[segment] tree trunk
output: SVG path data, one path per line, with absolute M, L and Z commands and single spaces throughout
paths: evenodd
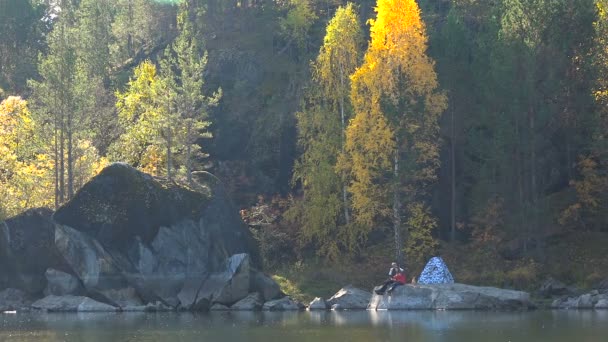
M 65 143 L 65 139 L 64 135 L 65 127 L 63 121 L 63 114 L 61 115 L 60 130 L 60 142 L 59 159 L 60 163 L 59 174 L 59 199 L 60 205 L 64 203 L 65 199 L 65 157 L 64 159 L 65 154 L 64 147 Z
M 58 166 L 59 158 L 58 133 L 57 122 L 55 122 L 54 133 L 54 173 L 55 179 L 54 183 L 55 189 L 55 196 L 54 200 L 55 204 L 55 210 L 57 210 L 59 206 L 59 170 Z
M 531 204 L 533 228 L 534 229 L 533 233 L 536 244 L 536 250 L 539 255 L 542 255 L 542 237 L 543 233 L 539 226 L 538 213 L 538 200 L 536 160 L 535 118 L 535 113 L 533 108 L 530 108 L 529 113 L 531 142 L 530 146 L 531 150 Z
M 524 190 L 523 181 L 524 176 L 523 171 L 522 160 L 520 150 L 520 142 L 519 125 L 519 121 L 517 117 L 515 119 L 515 159 L 516 173 L 518 193 L 519 203 L 520 225 L 524 232 L 523 247 L 524 252 L 528 251 L 527 250 L 527 233 L 528 229 L 524 211 L 526 207 L 525 202 Z
M 395 256 L 396 262 L 400 265 L 404 265 L 403 250 L 403 245 L 401 227 L 401 206 L 399 190 L 399 160 L 398 151 L 395 151 L 394 162 L 394 175 L 393 196 L 393 222 L 395 245 Z
M 191 153 L 192 147 L 192 141 L 191 137 L 192 131 L 192 125 L 191 121 L 188 121 L 187 125 L 186 146 L 186 159 L 187 179 L 190 186 L 193 186 L 192 171 Z
M 68 129 L 67 133 L 68 137 L 67 151 L 68 155 L 67 165 L 68 169 L 67 171 L 68 181 L 68 195 L 67 199 L 69 200 L 73 197 L 74 191 L 74 187 L 73 183 L 74 179 L 73 168 L 74 161 L 73 160 L 73 144 L 72 121 L 72 114 L 69 114 L 68 119 Z
M 455 212 L 456 208 L 456 179 L 455 165 L 456 161 L 455 150 L 455 126 L 454 109 L 452 106 L 451 115 L 451 218 L 451 229 L 450 240 L 455 242 L 456 234 Z
M 172 179 L 171 173 L 172 165 L 171 161 L 172 157 L 171 150 L 172 142 L 172 138 L 171 131 L 169 127 L 167 127 L 167 179 L 170 180 Z
M 341 126 L 342 130 L 341 135 L 341 144 L 342 152 L 344 152 L 345 144 L 345 121 L 344 98 L 344 73 L 342 64 L 340 64 L 340 77 L 341 87 L 340 100 L 341 122 Z M 349 206 L 348 202 L 347 187 L 345 180 L 342 187 L 343 192 L 343 196 L 344 214 L 346 225 L 350 224 Z

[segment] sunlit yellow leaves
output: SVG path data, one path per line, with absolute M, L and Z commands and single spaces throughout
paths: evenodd
M 44 154 L 39 153 L 34 135 L 34 123 L 25 101 L 18 97 L 9 97 L 0 103 L 0 196 L 2 200 L 0 206 L 0 215 L 14 215 L 30 207 L 43 206 L 49 206 L 53 200 L 52 192 L 48 193 L 47 189 L 52 189 L 52 178 L 49 178 L 52 169 L 52 165 Z
M 425 26 L 420 16 L 420 10 L 415 0 L 378 0 L 376 8 L 377 18 L 370 21 L 371 41 L 363 63 L 352 75 L 351 101 L 355 110 L 355 116 L 351 121 L 347 131 L 346 152 L 340 159 L 339 167 L 348 170 L 352 179 L 349 190 L 353 197 L 353 209 L 359 222 L 370 227 L 380 219 L 388 219 L 392 214 L 391 206 L 393 191 L 406 190 L 408 196 L 423 192 L 426 182 L 434 180 L 439 163 L 438 120 L 440 114 L 445 110 L 447 103 L 445 95 L 437 91 L 438 83 L 433 61 L 426 55 L 427 41 Z M 401 160 L 402 165 L 398 175 L 394 175 L 395 161 Z
M 580 180 L 571 181 L 571 186 L 575 189 L 577 197 L 577 202 L 573 204 L 563 211 L 560 217 L 560 224 L 565 225 L 571 222 L 581 223 L 588 228 L 592 225 L 604 226 L 606 223 L 605 218 L 605 209 L 608 205 L 608 178 L 602 170 L 605 166 L 600 165 L 597 158 L 591 157 L 584 157 L 579 161 L 578 168 L 580 175 Z
M 162 125 L 160 109 L 153 105 L 156 94 L 155 90 L 159 81 L 157 75 L 156 67 L 151 61 L 144 61 L 135 69 L 133 78 L 129 81 L 127 90 L 123 93 L 117 93 L 117 106 L 120 122 L 125 131 L 111 148 L 110 154 L 112 160 L 125 162 L 138 167 L 147 172 L 157 175 L 161 172 L 164 161 L 158 142 L 159 131 Z
M 338 8 L 334 16 L 328 24 L 324 41 L 316 61 L 313 64 L 314 79 L 323 87 L 323 94 L 337 106 L 339 101 L 349 95 L 350 83 L 348 79 L 349 75 L 355 70 L 359 62 L 359 52 L 362 42 L 362 34 L 358 17 L 352 3 L 348 3 L 346 7 L 342 7 Z

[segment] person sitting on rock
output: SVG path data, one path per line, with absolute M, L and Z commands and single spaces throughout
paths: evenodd
M 379 289 L 375 290 L 376 294 L 383 295 L 386 290 L 390 288 L 389 292 L 397 286 L 405 284 L 406 280 L 404 270 L 398 266 L 397 262 L 393 262 L 389 271 L 389 279 L 383 283 L 383 284 Z

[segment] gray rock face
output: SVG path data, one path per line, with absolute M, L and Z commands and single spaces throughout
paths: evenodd
M 252 270 L 251 277 L 251 285 L 250 292 L 259 292 L 262 296 L 264 301 L 267 301 L 283 297 L 284 295 L 281 290 L 279 285 L 271 278 L 262 272 L 256 270 Z
M 266 302 L 263 306 L 261 310 L 268 311 L 289 311 L 302 310 L 306 308 L 302 303 L 298 302 L 287 296 L 282 298 Z
M 526 309 L 532 307 L 529 294 L 524 292 L 487 287 L 482 287 L 460 284 L 439 284 L 435 285 L 408 285 L 398 286 L 390 294 L 380 295 L 374 294 L 369 303 L 368 309 L 375 310 L 429 310 L 440 309 L 444 310 L 465 309 L 492 310 L 517 309 Z
M 255 292 L 250 294 L 246 297 L 232 305 L 230 308 L 231 310 L 244 311 L 254 311 L 261 310 L 262 306 L 263 306 L 264 302 L 260 293 Z
M 0 223 L 0 290 L 7 288 L 17 288 L 35 296 L 42 293 L 46 286 L 45 271 L 49 268 L 64 270 L 69 269 L 56 249 L 54 241 L 54 225 L 51 219 L 52 212 L 48 209 L 30 209 L 23 213 Z
M 359 289 L 350 285 L 345 287 L 340 290 L 333 296 L 328 300 L 327 299 L 327 304 L 331 307 L 337 304 L 340 306 L 336 307 L 341 310 L 366 309 L 369 303 L 372 296 L 369 292 Z
M 552 278 L 548 278 L 548 279 L 544 281 L 539 290 L 539 295 L 540 295 L 546 298 L 571 294 L 570 289 L 563 283 L 557 280 Z
M 598 300 L 594 307 L 596 309 L 608 309 L 608 298 L 604 299 L 602 299 Z
M 52 312 L 64 312 L 68 311 L 87 312 L 112 312 L 117 311 L 117 308 L 110 305 L 99 302 L 87 297 L 66 295 L 67 296 L 55 296 L 51 295 L 37 301 L 30 306 L 34 309 Z
M 104 298 L 111 302 L 112 304 L 121 308 L 130 307 L 136 307 L 144 305 L 144 304 L 136 292 L 134 288 L 129 287 L 121 289 L 113 289 L 102 291 L 101 292 Z
M 321 297 L 316 297 L 310 303 L 308 307 L 309 310 L 327 310 L 328 308 L 328 306 L 324 299 L 320 298 Z
M 31 301 L 28 296 L 24 291 L 17 289 L 11 288 L 0 291 L 0 313 L 4 311 L 8 311 L 19 310 L 29 307 Z
M 227 311 L 231 309 L 229 307 L 222 304 L 216 303 L 211 306 L 209 310 L 212 311 Z
M 127 285 L 119 270 L 116 266 L 114 259 L 101 245 L 98 241 L 79 231 L 67 226 L 57 225 L 55 232 L 55 243 L 59 251 L 88 291 L 100 291 L 104 290 L 124 287 Z
M 79 295 L 84 294 L 84 290 L 79 281 L 76 277 L 70 274 L 50 268 L 45 271 L 45 276 L 47 280 L 47 286 L 44 292 L 45 296 L 52 295 L 58 296 L 69 295 Z
M 231 305 L 247 296 L 249 292 L 250 284 L 250 263 L 248 254 L 237 254 L 229 258 L 226 262 L 225 271 L 211 274 L 208 279 L 204 282 L 202 287 L 198 294 L 196 302 L 196 307 L 201 308 L 205 306 L 209 307 L 211 304 L 216 303 L 227 305 Z
M 578 296 L 565 297 L 554 300 L 551 307 L 555 309 L 608 309 L 608 293 L 601 293 L 595 289 L 589 293 Z

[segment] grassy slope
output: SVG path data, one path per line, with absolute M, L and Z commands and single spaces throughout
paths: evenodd
M 608 278 L 608 233 L 581 233 L 562 236 L 554 241 L 548 241 L 543 261 L 536 261 L 530 258 L 522 258 L 518 260 L 506 260 L 495 254 L 489 253 L 482 253 L 468 245 L 452 244 L 444 244 L 441 249 L 441 253 L 457 282 L 517 289 L 533 292 L 538 289 L 542 281 L 551 276 L 566 283 L 584 289 L 590 289 L 601 280 Z M 316 297 L 329 298 L 343 286 L 349 284 L 370 290 L 374 285 L 383 282 L 391 260 L 391 254 L 378 246 L 367 251 L 367 255 L 362 258 L 366 262 L 355 262 L 351 261 L 329 265 L 318 262 L 300 263 L 273 271 L 274 277 L 280 284 L 284 292 L 306 303 Z M 423 265 L 413 265 L 408 278 L 419 273 Z

